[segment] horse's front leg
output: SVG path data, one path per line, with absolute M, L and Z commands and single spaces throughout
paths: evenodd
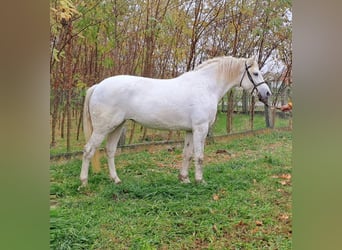
M 202 125 L 195 128 L 194 129 L 193 136 L 194 150 L 194 154 L 195 160 L 194 158 L 195 168 L 195 181 L 198 183 L 205 183 L 204 179 L 203 178 L 203 169 L 204 149 L 205 141 L 208 131 L 208 125 Z
M 192 132 L 187 132 L 185 137 L 183 153 L 183 159 L 181 169 L 180 168 L 179 180 L 184 183 L 190 183 L 189 174 L 188 175 L 189 166 L 191 162 L 193 153 L 193 136 Z

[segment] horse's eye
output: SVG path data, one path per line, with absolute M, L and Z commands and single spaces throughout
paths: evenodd
M 254 72 L 253 74 L 254 76 L 258 76 L 258 72 Z

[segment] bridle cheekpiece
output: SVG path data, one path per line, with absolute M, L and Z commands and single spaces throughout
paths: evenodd
M 245 61 L 245 70 L 239 84 L 240 86 L 241 87 L 243 79 L 247 71 L 247 75 L 249 79 L 253 85 L 253 88 L 251 92 L 251 96 L 253 94 L 254 90 L 258 91 L 257 87 L 265 83 L 266 84 L 268 83 L 265 81 L 259 83 L 255 83 L 249 71 L 249 68 L 253 65 L 247 66 L 247 64 Z

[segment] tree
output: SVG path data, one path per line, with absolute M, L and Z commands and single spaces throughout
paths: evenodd
M 291 49 L 291 1 L 259 0 L 220 1 L 186 0 L 91 0 L 87 1 L 75 0 L 50 0 L 50 59 L 51 91 L 51 145 L 55 143 L 57 135 L 56 131 L 59 127 L 63 133 L 65 126 L 69 150 L 74 122 L 80 129 L 82 99 L 79 86 L 90 86 L 109 76 L 120 74 L 139 75 L 158 78 L 171 78 L 192 69 L 202 61 L 215 56 L 232 55 L 238 57 L 248 57 L 256 54 L 260 69 L 269 68 L 269 62 L 271 58 L 282 62 L 286 67 L 285 75 L 290 79 L 292 67 Z M 244 94 L 242 100 L 245 111 L 249 110 L 250 95 Z M 230 93 L 233 105 L 240 96 L 238 90 L 234 96 Z

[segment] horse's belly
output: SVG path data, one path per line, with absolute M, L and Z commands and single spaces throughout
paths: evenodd
M 174 130 L 191 130 L 191 118 L 189 113 L 184 110 L 172 105 L 164 105 L 160 103 L 151 105 L 142 103 L 139 105 L 134 105 L 134 107 L 131 107 L 127 113 L 127 118 L 135 121 L 147 127 L 159 129 Z
M 150 114 L 141 115 L 141 114 L 130 117 L 129 118 L 147 127 L 156 129 L 173 130 L 191 130 L 191 122 L 189 117 L 184 117 L 179 115 L 175 116 L 176 115 L 172 114 L 166 112 L 160 115 L 154 113 L 154 114 L 148 113 Z
M 183 130 L 190 131 L 192 130 L 191 126 L 187 126 L 186 124 L 174 124 L 170 123 L 166 124 L 162 122 L 148 123 L 150 122 L 144 123 L 146 122 L 139 122 L 138 120 L 138 122 L 146 127 L 154 129 L 167 130 Z

